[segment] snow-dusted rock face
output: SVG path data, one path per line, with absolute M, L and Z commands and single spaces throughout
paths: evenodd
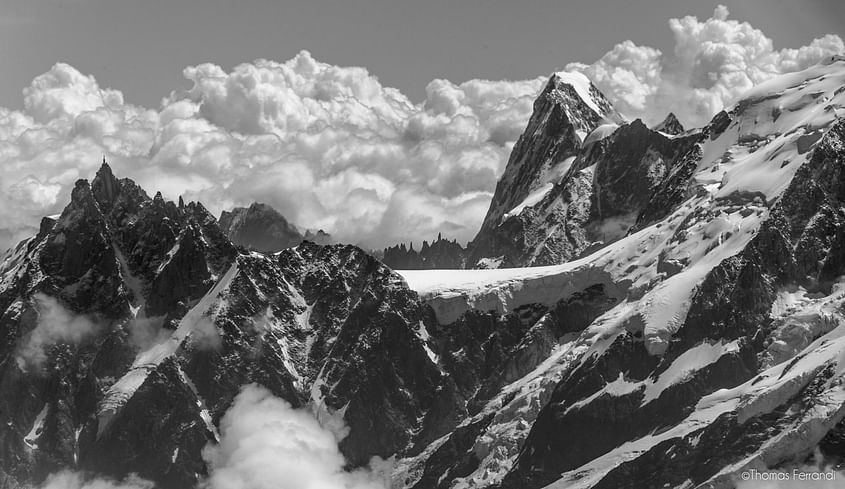
M 247 208 L 241 207 L 235 208 L 231 211 L 224 211 L 221 215 L 219 222 L 221 227 L 233 243 L 261 252 L 275 252 L 298 245 L 303 240 L 303 236 L 298 229 L 276 210 L 266 204 L 254 203 Z M 311 241 L 319 240 L 328 242 L 329 238 L 325 233 L 320 234 L 310 233 Z
M 191 480 L 201 460 L 198 450 L 207 442 L 205 433 L 190 428 L 200 414 L 194 409 L 183 412 L 178 405 L 194 406 L 179 386 L 160 384 L 172 374 L 165 359 L 151 354 L 171 345 L 163 339 L 190 307 L 205 294 L 235 259 L 236 251 L 217 226 L 215 219 L 199 204 L 179 205 L 164 201 L 160 194 L 152 199 L 130 180 L 117 180 L 105 163 L 91 184 L 80 179 L 72 192 L 72 200 L 57 220 L 45 219 L 39 234 L 17 246 L 1 265 L 0 328 L 2 339 L 0 366 L 0 440 L 0 469 L 9 487 L 36 482 L 61 467 L 88 468 L 118 475 L 130 469 L 138 471 L 139 460 L 166 485 L 175 486 Z M 184 465 L 166 469 L 159 448 L 164 444 L 193 446 Z M 20 437 L 21 429 L 33 423 L 31 416 L 36 405 L 43 405 L 38 418 L 37 439 Z M 162 338 L 162 343 L 152 347 L 155 334 Z M 135 397 L 136 393 L 168 393 L 160 397 L 153 394 Z M 98 452 L 110 457 L 91 457 Z M 164 412 L 173 416 L 163 420 Z
M 605 97 L 582 74 L 556 73 L 551 78 L 534 104 L 534 111 L 523 134 L 516 143 L 504 172 L 498 183 L 482 227 L 471 248 L 469 267 L 484 258 L 492 258 L 505 255 L 504 265 L 515 265 L 514 260 L 510 259 L 504 245 L 495 240 L 501 232 L 498 228 L 502 223 L 520 215 L 525 208 L 535 204 L 544 198 L 556 182 L 569 172 L 573 159 L 578 155 L 587 136 L 601 125 L 621 123 L 622 118 L 612 107 Z
M 468 268 L 489 268 L 490 262 L 502 267 L 549 265 L 563 263 L 613 242 L 624 236 L 634 227 L 652 196 L 676 170 L 695 143 L 703 137 L 700 130 L 681 137 L 683 129 L 670 114 L 664 127 L 649 129 L 640 120 L 626 124 L 596 88 L 576 75 L 560 73 L 553 76 L 546 88 L 535 103 L 534 112 L 526 130 L 515 147 L 495 194 L 481 229 L 469 247 Z
M 61 469 L 68 468 L 119 479 L 133 472 L 163 488 L 196 487 L 209 472 L 201 450 L 218 441 L 220 420 L 243 385 L 258 383 L 295 406 L 341 417 L 349 430 L 340 447 L 351 467 L 366 465 L 373 456 L 402 458 L 417 454 L 454 431 L 460 421 L 480 411 L 504 386 L 526 373 L 564 330 L 555 322 L 544 329 L 533 326 L 546 307 L 530 305 L 510 314 L 469 311 L 448 329 L 440 326 L 433 311 L 400 276 L 355 246 L 321 246 L 307 242 L 272 255 L 233 246 L 213 217 L 198 203 L 170 203 L 158 195 L 151 198 L 130 180 L 117 180 L 105 164 L 92 183 L 78 181 L 72 200 L 59 218 L 45 220 L 40 233 L 5 255 L 0 270 L 0 354 L 0 475 L 6 488 L 26 487 Z

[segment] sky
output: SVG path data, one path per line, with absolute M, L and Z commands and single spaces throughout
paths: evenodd
M 258 200 L 272 205 L 302 228 L 324 229 L 340 240 L 375 248 L 402 241 L 431 239 L 439 233 L 466 243 L 477 232 L 512 147 L 530 117 L 533 101 L 551 71 L 562 69 L 584 72 L 626 117 L 656 123 L 672 110 L 687 127 L 700 126 L 755 84 L 782 73 L 803 69 L 845 49 L 845 4 L 839 0 L 746 0 L 715 2 L 664 0 L 643 2 L 593 1 L 365 0 L 286 2 L 263 0 L 220 1 L 216 0 L 0 0 L 0 249 L 34 233 L 42 216 L 61 212 L 76 178 L 91 178 L 104 154 L 118 176 L 132 177 L 151 193 L 202 201 L 214 213 Z
M 345 66 L 364 66 L 386 86 L 396 87 L 416 103 L 423 99 L 428 81 L 443 77 L 457 83 L 471 79 L 521 79 L 547 74 L 571 62 L 593 62 L 618 43 L 628 39 L 666 51 L 672 48 L 672 37 L 666 28 L 667 19 L 689 15 L 707 18 L 719 2 L 728 7 L 735 18 L 749 22 L 772 38 L 776 47 L 798 47 L 827 32 L 845 37 L 845 3 L 840 0 L 727 0 L 720 2 L 693 0 L 620 1 L 616 0 L 250 0 L 0 0 L 0 66 L 5 67 L 0 82 L 0 106 L 20 108 L 22 88 L 57 61 L 66 62 L 84 73 L 94 75 L 101 85 L 120 89 L 128 102 L 154 108 L 173 88 L 186 85 L 181 73 L 185 67 L 210 61 L 229 70 L 237 64 L 263 58 L 285 61 L 304 49 L 323 62 Z

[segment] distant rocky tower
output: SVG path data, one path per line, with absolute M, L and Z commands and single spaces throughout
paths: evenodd
M 679 122 L 674 113 L 670 113 L 662 122 L 653 128 L 656 131 L 664 133 L 669 135 L 676 136 L 681 134 L 685 132 L 685 130 L 681 123 Z
M 298 229 L 276 210 L 266 204 L 254 203 L 247 208 L 240 207 L 222 213 L 219 222 L 221 227 L 234 243 L 257 251 L 268 252 L 275 252 L 298 245 L 304 238 Z

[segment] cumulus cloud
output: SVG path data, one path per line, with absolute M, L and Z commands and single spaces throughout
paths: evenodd
M 153 489 L 154 485 L 153 483 L 135 476 L 131 476 L 122 481 L 118 481 L 96 477 L 88 477 L 82 473 L 68 470 L 64 470 L 51 475 L 39 487 L 39 489 Z
M 565 68 L 583 72 L 606 94 L 620 111 L 629 117 L 643 118 L 647 123 L 657 123 L 671 111 L 689 128 L 705 125 L 715 113 L 734 102 L 751 87 L 779 74 L 801 70 L 818 63 L 826 57 L 845 51 L 845 45 L 840 37 L 833 35 L 823 36 L 800 48 L 775 50 L 771 39 L 748 23 L 730 19 L 728 9 L 721 5 L 716 8 L 712 17 L 703 21 L 691 16 L 670 20 L 669 24 L 675 43 L 673 53 L 664 53 L 652 47 L 637 45 L 630 41 L 621 42 L 594 64 L 571 63 Z
M 0 204 L 6 211 L 0 214 L 0 230 L 12 241 L 33 233 L 41 216 L 59 212 L 68 198 L 69 186 L 75 179 L 92 176 L 102 154 L 108 158 L 117 173 L 135 179 L 150 192 L 161 190 L 166 196 L 202 200 L 214 213 L 254 201 L 268 202 L 301 227 L 326 229 L 340 240 L 376 247 L 402 240 L 431 238 L 443 229 L 453 229 L 453 237 L 470 240 L 479 226 L 496 181 L 514 143 L 524 127 L 545 77 L 521 81 L 472 80 L 461 84 L 436 79 L 427 86 L 425 102 L 415 104 L 397 90 L 384 86 L 363 68 L 328 65 L 303 52 L 285 63 L 263 60 L 240 65 L 229 72 L 209 63 L 183 70 L 191 88 L 172 92 L 156 111 L 126 104 L 120 91 L 101 88 L 94 79 L 61 62 L 39 77 L 24 92 L 24 111 L 0 110 Z M 411 195 L 426 208 L 408 206 L 397 196 Z
M 208 489 L 386 489 L 386 475 L 363 469 L 349 472 L 343 470 L 345 462 L 338 445 L 346 430 L 322 426 L 309 411 L 294 409 L 285 401 L 273 396 L 267 389 L 254 385 L 244 387 L 220 422 L 221 438 L 219 444 L 207 446 L 203 454 L 211 473 L 202 486 Z
M 258 201 L 268 203 L 301 227 L 326 229 L 338 240 L 376 248 L 401 241 L 430 239 L 440 232 L 465 242 L 476 234 L 512 147 L 527 123 L 533 103 L 547 76 L 518 81 L 472 80 L 459 84 L 440 79 L 428 83 L 424 101 L 416 104 L 397 90 L 383 85 L 364 68 L 323 64 L 304 51 L 286 62 L 259 60 L 227 70 L 209 63 L 184 69 L 189 88 L 172 91 L 155 110 L 128 104 L 118 90 L 105 88 L 67 64 L 58 63 L 24 90 L 24 110 L 0 109 L 0 248 L 34 233 L 42 216 L 58 213 L 69 199 L 69 191 L 76 178 L 91 178 L 104 154 L 118 175 L 133 178 L 151 193 L 159 190 L 171 200 L 179 196 L 203 202 L 213 213 Z M 801 48 L 775 50 L 770 39 L 747 23 L 729 19 L 727 9 L 719 6 L 712 18 L 702 21 L 690 16 L 669 21 L 676 47 L 670 54 L 626 40 L 593 64 L 570 64 L 566 68 L 586 72 L 624 114 L 654 123 L 673 110 L 687 126 L 701 125 L 750 86 L 780 73 L 803 68 L 844 47 L 841 38 L 829 34 Z
M 38 292 L 34 296 L 38 313 L 36 327 L 24 337 L 16 355 L 17 365 L 23 370 L 29 367 L 40 368 L 47 359 L 47 350 L 53 345 L 60 343 L 78 344 L 91 335 L 99 328 L 98 324 L 88 316 L 76 314 L 68 310 L 55 298 Z

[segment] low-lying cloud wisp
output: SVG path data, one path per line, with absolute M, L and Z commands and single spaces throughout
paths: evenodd
M 75 313 L 69 310 L 55 298 L 41 293 L 37 293 L 33 296 L 38 314 L 35 328 L 23 337 L 16 354 L 16 360 L 19 367 L 23 370 L 31 367 L 40 368 L 46 361 L 49 348 L 54 345 L 59 343 L 78 344 L 96 332 L 100 326 L 96 321 L 88 316 Z

